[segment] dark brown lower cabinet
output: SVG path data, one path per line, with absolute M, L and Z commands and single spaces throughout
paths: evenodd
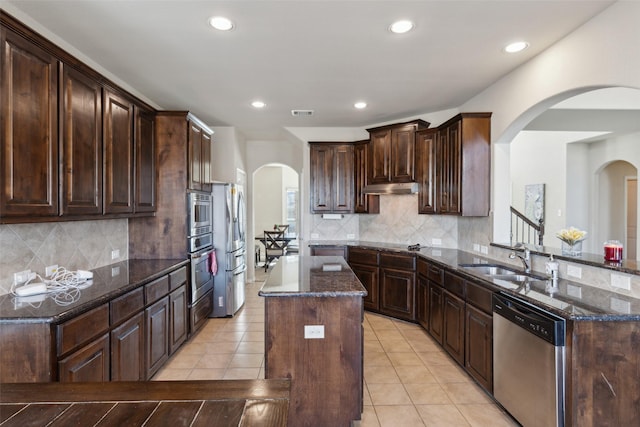
M 344 246 L 324 246 L 320 247 L 311 247 L 311 256 L 338 256 L 342 257 L 346 259 L 347 257 L 347 248 Z
M 111 331 L 111 381 L 137 381 L 145 379 L 144 358 L 145 341 L 144 328 L 144 313 L 140 312 L 124 323 Z
M 380 268 L 380 311 L 385 314 L 405 320 L 410 321 L 415 321 L 415 272 L 399 270 L 386 268 Z
M 184 285 L 179 288 L 170 294 L 169 299 L 169 316 L 170 314 L 169 324 L 170 328 L 169 333 L 169 355 L 171 355 L 186 341 L 188 334 L 187 298 L 186 286 Z
M 356 264 L 351 264 L 350 267 L 367 291 L 367 294 L 364 298 L 364 308 L 368 310 L 379 311 L 380 309 L 378 290 L 379 274 L 379 268 L 376 266 Z
M 465 301 L 445 290 L 443 298 L 443 347 L 459 364 L 464 365 L 465 347 L 464 349 L 465 339 L 464 329 L 465 323 Z
M 465 367 L 467 372 L 480 384 L 489 392 L 493 392 L 493 358 L 492 337 L 493 321 L 492 316 L 487 314 L 468 304 L 466 305 L 465 334 Z
M 429 285 L 428 280 L 419 274 L 417 279 L 416 296 L 416 319 L 421 326 L 427 330 L 428 330 L 429 326 Z
M 444 292 L 443 288 L 433 282 L 430 282 L 428 290 L 429 322 L 429 328 L 428 330 L 430 334 L 441 346 L 443 342 L 443 304 Z
M 59 382 L 98 382 L 109 381 L 110 376 L 109 371 L 109 362 L 110 358 L 109 351 L 109 334 L 105 334 L 58 362 L 59 378 Z
M 166 361 L 168 359 L 169 321 L 169 300 L 168 296 L 161 299 L 149 307 L 145 311 L 145 336 L 146 372 L 146 378 L 150 379 Z

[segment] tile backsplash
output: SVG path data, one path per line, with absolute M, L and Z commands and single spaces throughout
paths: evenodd
M 128 219 L 114 219 L 112 220 L 79 221 L 52 223 L 22 224 L 0 225 L 0 294 L 8 293 L 12 283 L 13 273 L 29 269 L 44 276 L 45 267 L 54 264 L 73 270 L 80 269 L 93 269 L 116 262 L 128 259 Z M 115 250 L 119 250 L 119 257 L 112 260 L 111 254 Z

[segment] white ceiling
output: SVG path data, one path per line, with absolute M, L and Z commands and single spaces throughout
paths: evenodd
M 280 136 L 284 127 L 364 127 L 384 122 L 457 107 L 497 80 L 571 32 L 610 5 L 613 0 L 492 0 L 448 1 L 298 0 L 294 1 L 102 0 L 0 0 L 8 9 L 27 16 L 77 50 L 161 109 L 190 110 L 211 126 L 234 126 L 250 139 L 270 139 Z M 216 32 L 206 22 L 212 15 L 225 15 L 237 25 L 231 33 Z M 416 28 L 408 34 L 394 36 L 387 29 L 391 22 L 401 18 L 414 20 Z M 510 55 L 501 52 L 504 44 L 519 39 L 527 40 L 531 47 L 520 54 Z M 316 113 L 310 118 L 292 117 L 290 109 L 312 109 Z M 267 103 L 266 109 L 256 111 L 249 104 L 257 98 Z M 364 110 L 354 110 L 353 103 L 365 100 L 369 106 Z

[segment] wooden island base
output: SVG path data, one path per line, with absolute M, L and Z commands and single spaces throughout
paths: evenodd
M 8 427 L 23 427 L 29 425 L 39 425 L 125 426 L 215 426 L 219 427 L 262 426 L 283 427 L 287 425 L 290 385 L 289 380 L 214 380 L 210 381 L 169 381 L 90 383 L 22 383 L 0 384 L 0 425 Z

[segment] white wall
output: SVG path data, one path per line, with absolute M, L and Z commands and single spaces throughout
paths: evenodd
M 640 32 L 637 27 L 640 20 L 640 2 L 625 2 L 616 3 L 559 42 L 483 91 L 460 107 L 461 111 L 492 111 L 492 139 L 495 144 L 508 143 L 532 119 L 551 106 L 562 100 L 591 89 L 613 86 L 640 88 Z M 494 145 L 494 160 L 492 164 L 493 200 L 493 239 L 503 241 L 505 227 L 508 227 L 509 198 L 504 195 L 510 193 L 510 167 L 508 161 L 496 161 L 496 146 Z

